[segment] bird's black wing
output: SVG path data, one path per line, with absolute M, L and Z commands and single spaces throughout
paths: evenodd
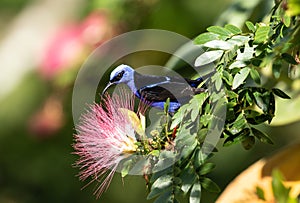
M 142 97 L 151 102 L 166 101 L 169 97 L 171 102 L 172 101 L 181 103 L 184 101 L 188 101 L 194 93 L 193 94 L 193 90 L 188 84 L 177 82 L 173 82 L 167 81 L 167 82 L 154 85 L 145 86 L 145 87 L 138 89 L 138 92 L 141 96 Z
M 137 90 L 138 96 L 142 97 L 151 102 L 165 101 L 170 97 L 170 101 L 174 101 L 174 102 L 178 101 L 180 103 L 188 101 L 192 95 L 199 93 L 196 87 L 204 80 L 193 80 L 176 77 L 161 76 L 145 75 L 140 74 L 136 72 L 134 76 L 135 84 Z

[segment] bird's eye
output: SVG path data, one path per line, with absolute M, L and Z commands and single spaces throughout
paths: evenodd
M 115 76 L 111 82 L 119 81 L 123 76 L 124 75 L 124 71 L 119 72 L 116 76 Z

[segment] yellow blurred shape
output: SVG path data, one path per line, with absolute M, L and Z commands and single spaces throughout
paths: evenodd
M 269 158 L 264 158 L 256 162 L 243 172 L 230 183 L 217 200 L 216 202 L 221 203 L 237 203 L 241 202 L 246 203 L 276 202 L 273 195 L 272 186 L 272 171 L 277 168 L 282 174 L 285 180 L 283 183 L 286 187 L 291 187 L 290 196 L 293 197 L 297 197 L 300 193 L 300 142 L 287 147 Z M 259 199 L 256 193 L 256 187 L 260 187 L 264 192 L 265 201 Z

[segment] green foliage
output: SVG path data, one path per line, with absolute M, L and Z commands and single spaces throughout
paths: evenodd
M 179 196 L 189 196 L 190 202 L 200 202 L 202 188 L 215 192 L 219 191 L 218 186 L 213 181 L 205 176 L 212 171 L 215 166 L 214 164 L 207 162 L 209 157 L 205 156 L 202 146 L 203 142 L 203 134 L 207 134 L 203 130 L 208 128 L 206 127 L 202 127 L 198 128 L 201 123 L 200 114 L 210 115 L 211 113 L 208 109 L 203 107 L 209 106 L 209 100 L 208 93 L 204 93 L 195 96 L 189 103 L 183 106 L 179 110 L 173 117 L 170 126 L 167 131 L 164 132 L 164 135 L 169 135 L 169 129 L 177 128 L 176 136 L 174 140 L 169 139 L 168 146 L 173 146 L 167 150 L 161 151 L 157 162 L 152 165 L 152 170 L 153 174 L 150 175 L 150 192 L 147 198 L 149 199 L 156 198 L 155 202 L 174 202 L 179 201 Z M 210 119 L 207 124 L 211 122 Z
M 254 23 L 246 21 L 244 30 L 232 24 L 227 24 L 223 26 L 212 26 L 207 28 L 207 32 L 201 34 L 195 38 L 194 43 L 203 47 L 205 51 L 196 58 L 195 65 L 200 68 L 214 62 L 216 68 L 212 71 L 210 77 L 205 81 L 209 91 L 194 96 L 187 105 L 183 105 L 172 117 L 167 113 L 168 101 L 165 108 L 165 121 L 162 125 L 162 132 L 152 137 L 156 144 L 149 144 L 140 151 L 151 160 L 149 182 L 150 192 L 147 199 L 156 198 L 155 202 L 178 202 L 182 196 L 187 197 L 190 202 L 200 202 L 202 189 L 214 192 L 220 192 L 219 187 L 207 176 L 215 167 L 214 163 L 209 163 L 209 159 L 216 150 L 213 143 L 209 143 L 209 132 L 218 131 L 223 139 L 223 145 L 228 146 L 239 143 L 247 150 L 252 148 L 257 140 L 267 144 L 273 144 L 272 139 L 265 133 L 261 131 L 257 125 L 267 122 L 270 123 L 275 115 L 275 96 L 285 99 L 291 99 L 286 93 L 272 85 L 266 83 L 266 79 L 262 74 L 264 68 L 272 68 L 272 77 L 279 80 L 284 72 L 282 64 L 298 65 L 297 50 L 299 50 L 299 43 L 297 39 L 299 27 L 299 17 L 291 17 L 285 10 L 282 1 L 278 1 L 272 10 L 269 23 Z M 264 196 L 263 191 L 257 188 L 258 194 L 263 200 Z M 274 181 L 274 188 L 280 188 Z M 225 105 L 226 110 L 221 107 Z M 206 150 L 210 150 L 208 154 Z
M 284 11 L 283 3 L 280 1 L 273 7 L 273 14 L 270 19 L 270 23 L 256 23 L 255 25 L 248 20 L 245 24 L 249 32 L 243 32 L 235 26 L 228 24 L 223 27 L 219 26 L 212 26 L 207 28 L 207 32 L 200 35 L 195 39 L 195 43 L 206 48 L 206 52 L 200 55 L 196 60 L 195 65 L 200 67 L 205 65 L 209 62 L 215 61 L 216 71 L 211 78 L 217 78 L 221 77 L 226 94 L 227 108 L 226 120 L 223 135 L 225 139 L 224 143 L 225 147 L 235 143 L 241 143 L 246 149 L 250 149 L 255 142 L 255 138 L 265 143 L 274 143 L 267 135 L 253 127 L 266 121 L 271 122 L 275 112 L 275 95 L 285 99 L 291 99 L 288 95 L 278 88 L 264 88 L 262 82 L 261 70 L 266 67 L 273 66 L 274 77 L 279 78 L 281 73 L 282 63 L 289 63 L 291 66 L 299 64 L 293 54 L 295 49 L 299 49 L 299 41 L 294 43 L 298 34 L 298 22 L 295 18 L 291 18 Z

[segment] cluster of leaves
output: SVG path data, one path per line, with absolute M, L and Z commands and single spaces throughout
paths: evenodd
M 205 176 L 214 169 L 214 164 L 208 162 L 208 158 L 213 154 L 206 155 L 205 148 L 214 148 L 214 145 L 210 146 L 206 141 L 207 135 L 223 118 L 224 125 L 220 136 L 223 136 L 225 147 L 234 143 L 242 143 L 245 149 L 250 149 L 254 144 L 256 139 L 262 142 L 271 144 L 272 141 L 269 136 L 257 129 L 256 125 L 266 122 L 271 122 L 275 112 L 275 96 L 286 99 L 291 98 L 278 88 L 263 86 L 261 70 L 266 67 L 271 67 L 274 78 L 279 79 L 281 72 L 282 64 L 298 65 L 299 43 L 297 36 L 299 27 L 299 17 L 290 15 L 285 12 L 284 2 L 278 0 L 273 9 L 269 24 L 259 23 L 254 24 L 247 20 L 244 33 L 240 28 L 230 24 L 223 26 L 212 26 L 208 28 L 206 33 L 201 34 L 195 39 L 195 43 L 204 47 L 205 51 L 195 60 L 195 66 L 200 67 L 215 62 L 216 69 L 206 82 L 210 88 L 208 92 L 197 95 L 187 104 L 182 106 L 172 119 L 171 125 L 166 125 L 164 136 L 169 135 L 177 128 L 176 137 L 166 141 L 174 147 L 157 152 L 156 158 L 151 167 L 153 174 L 148 176 L 149 180 L 148 184 L 150 189 L 148 199 L 157 198 L 155 202 L 178 202 L 182 196 L 188 196 L 190 202 L 200 202 L 202 188 L 215 192 L 219 191 L 218 186 L 210 179 Z M 226 114 L 225 118 L 216 116 L 216 111 L 222 111 L 225 104 Z
M 205 117 L 212 117 L 210 106 L 210 98 L 208 93 L 204 93 L 195 96 L 188 104 L 182 106 L 174 116 L 163 134 L 166 135 L 169 145 L 175 146 L 171 148 L 166 148 L 159 153 L 156 158 L 157 160 L 151 168 L 152 175 L 148 175 L 150 191 L 147 199 L 157 198 L 155 202 L 179 202 L 180 198 L 189 194 L 189 202 L 200 202 L 202 188 L 212 192 L 219 192 L 219 187 L 210 179 L 206 175 L 214 169 L 215 165 L 206 161 L 212 154 L 206 155 L 203 144 L 203 143 L 208 131 L 209 125 L 208 119 L 202 119 Z M 174 129 L 176 130 L 176 136 L 173 140 L 169 135 L 173 133 Z M 207 115 L 200 119 L 200 114 Z
M 223 135 L 226 139 L 223 145 L 229 145 L 233 143 L 241 142 L 246 149 L 250 149 L 255 142 L 255 138 L 266 143 L 272 143 L 271 139 L 265 134 L 254 127 L 266 121 L 271 122 L 275 112 L 275 95 L 285 99 L 290 97 L 278 88 L 267 88 L 262 85 L 260 71 L 266 67 L 272 67 L 274 78 L 279 78 L 281 73 L 282 63 L 288 63 L 291 65 L 298 65 L 297 59 L 298 55 L 291 55 L 300 48 L 296 37 L 299 27 L 299 20 L 295 17 L 288 16 L 283 10 L 282 3 L 278 3 L 274 8 L 270 23 L 266 24 L 262 23 L 258 23 L 254 24 L 248 21 L 246 22 L 247 32 L 242 32 L 241 28 L 228 24 L 223 27 L 217 26 L 208 27 L 207 32 L 200 35 L 195 39 L 195 43 L 205 47 L 206 51 L 196 59 L 195 66 L 203 66 L 216 61 L 216 71 L 212 77 L 212 82 L 214 82 L 217 90 L 221 88 L 225 89 L 227 104 L 227 111 L 226 122 Z

